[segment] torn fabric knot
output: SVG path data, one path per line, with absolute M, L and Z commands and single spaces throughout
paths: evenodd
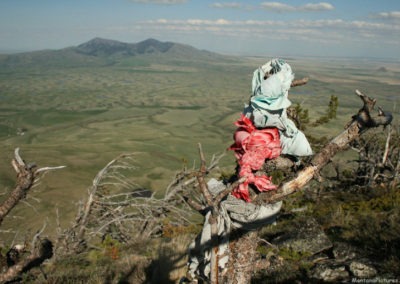
M 243 112 L 246 117 L 250 118 L 254 126 L 259 129 L 269 127 L 275 127 L 279 129 L 281 142 L 282 154 L 286 154 L 294 156 L 308 156 L 312 155 L 312 150 L 308 141 L 303 132 L 298 129 L 293 121 L 288 118 L 286 110 L 291 106 L 291 102 L 288 98 L 288 92 L 294 77 L 291 67 L 283 59 L 275 58 L 255 70 L 253 74 L 251 95 L 249 103 L 245 107 Z
M 256 129 L 251 120 L 242 114 L 239 120 L 235 123 L 238 127 L 234 135 L 235 143 L 228 148 L 234 151 L 240 168 L 239 173 L 239 177 L 246 177 L 246 180 L 235 189 L 232 194 L 236 197 L 244 200 L 248 202 L 251 202 L 248 187 L 252 183 L 260 192 L 272 190 L 276 189 L 276 186 L 272 183 L 271 178 L 265 175 L 254 175 L 253 171 L 261 169 L 266 159 L 273 159 L 277 157 L 281 154 L 281 150 L 279 132 L 277 128 L 270 128 Z

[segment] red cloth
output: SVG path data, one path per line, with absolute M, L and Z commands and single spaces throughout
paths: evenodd
M 234 134 L 235 143 L 231 145 L 229 149 L 235 151 L 235 155 L 238 161 L 238 165 L 240 166 L 239 177 L 246 177 L 247 179 L 235 189 L 234 189 L 232 194 L 236 197 L 244 200 L 248 202 L 251 201 L 250 199 L 248 187 L 249 184 L 254 184 L 260 192 L 272 190 L 276 189 L 276 186 L 272 183 L 271 178 L 265 175 L 259 176 L 254 175 L 253 171 L 259 170 L 263 165 L 266 159 L 272 159 L 277 157 L 281 154 L 281 150 L 279 132 L 277 128 L 272 128 L 256 129 L 251 120 L 242 114 L 239 120 L 234 123 L 239 127 Z

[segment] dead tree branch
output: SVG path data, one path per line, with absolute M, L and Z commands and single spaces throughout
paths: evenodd
M 54 167 L 48 167 L 36 169 L 36 166 L 31 164 L 26 164 L 19 154 L 19 148 L 16 148 L 14 154 L 14 158 L 11 163 L 17 175 L 17 179 L 15 188 L 11 192 L 4 202 L 0 206 L 0 226 L 4 219 L 10 212 L 21 200 L 25 198 L 28 192 L 39 178 L 39 174 L 52 170 L 64 168 L 64 166 Z
M 34 238 L 34 246 L 29 256 L 21 260 L 14 265 L 10 267 L 2 274 L 0 274 L 0 282 L 2 283 L 13 280 L 23 273 L 28 271 L 33 268 L 41 265 L 45 260 L 50 259 L 53 255 L 53 245 L 51 241 L 47 239 L 39 240 L 36 235 Z
M 207 173 L 206 163 L 204 155 L 200 142 L 198 145 L 201 164 L 199 172 L 197 176 L 199 187 L 211 212 L 211 214 L 208 220 L 211 227 L 211 255 L 210 264 L 211 268 L 210 275 L 210 283 L 214 284 L 218 283 L 218 229 L 218 205 L 214 199 L 206 184 L 205 177 Z
M 119 160 L 127 156 L 125 155 L 121 155 L 111 161 L 101 170 L 100 170 L 96 176 L 93 181 L 92 187 L 90 188 L 88 200 L 85 205 L 83 214 L 79 221 L 79 228 L 77 237 L 78 241 L 78 243 L 82 242 L 86 231 L 86 228 L 88 221 L 89 214 L 92 208 L 95 198 L 100 182 L 102 179 L 107 173 L 112 165 L 113 165 Z
M 186 198 L 183 194 L 186 188 L 196 183 L 196 177 L 193 171 L 184 170 L 176 175 L 175 179 L 170 184 L 162 197 L 156 197 L 154 193 L 135 183 L 128 175 L 132 171 L 137 168 L 133 153 L 119 156 L 111 161 L 102 169 L 97 174 L 89 191 L 87 200 L 80 209 L 74 225 L 60 234 L 57 246 L 58 254 L 62 255 L 84 251 L 94 240 L 99 241 L 108 235 L 121 242 L 127 242 L 140 238 L 146 238 L 162 234 L 165 225 L 170 226 L 186 226 L 193 223 L 191 216 L 195 213 L 190 208 L 191 205 L 199 209 L 203 206 L 195 199 L 189 206 Z M 211 166 L 205 169 L 206 173 L 210 168 L 216 167 L 221 156 L 214 156 Z
M 256 197 L 257 202 L 275 202 L 292 193 L 304 187 L 313 177 L 317 175 L 322 168 L 339 152 L 349 147 L 349 143 L 356 139 L 364 131 L 372 127 L 385 126 L 390 124 L 392 120 L 392 116 L 391 113 L 385 112 L 380 109 L 377 116 L 372 115 L 372 111 L 376 103 L 376 99 L 373 99 L 356 90 L 356 93 L 363 102 L 363 107 L 359 110 L 358 114 L 353 116 L 352 120 L 344 131 L 328 143 L 311 161 L 310 165 L 298 173 L 296 178 L 281 185 L 273 195 L 264 193 L 260 194 Z
M 38 181 L 42 175 L 49 171 L 63 168 L 65 166 L 36 168 L 36 165 L 26 163 L 21 157 L 19 153 L 19 148 L 16 148 L 14 152 L 14 158 L 11 163 L 17 175 L 17 179 L 15 187 L 6 199 L 0 206 L 0 224 L 16 205 L 24 199 L 29 191 Z M 31 252 L 26 258 L 19 255 L 20 252 L 14 248 L 10 249 L 15 251 L 17 257 L 16 262 L 13 262 L 4 273 L 0 275 L 0 282 L 5 282 L 10 281 L 18 277 L 20 274 L 28 271 L 34 267 L 40 266 L 45 260 L 51 258 L 53 254 L 53 245 L 51 241 L 47 239 L 39 240 L 40 235 L 45 228 L 46 223 L 41 230 L 34 236 L 31 245 Z
M 305 78 L 293 80 L 291 84 L 291 87 L 301 86 L 307 84 L 309 80 L 309 78 L 307 77 L 303 77 Z
M 388 129 L 388 134 L 385 145 L 385 150 L 383 155 L 381 164 L 384 165 L 386 164 L 388 157 L 390 143 L 391 135 L 391 128 L 389 124 Z

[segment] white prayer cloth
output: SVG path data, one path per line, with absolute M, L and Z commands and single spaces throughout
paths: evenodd
M 281 59 L 273 59 L 254 71 L 252 82 L 252 93 L 249 105 L 246 105 L 243 112 L 245 116 L 251 119 L 257 128 L 275 127 L 279 129 L 282 149 L 282 154 L 287 154 L 295 156 L 308 156 L 313 154 L 310 144 L 305 136 L 287 116 L 286 109 L 292 104 L 288 98 L 288 92 L 294 77 L 291 66 Z

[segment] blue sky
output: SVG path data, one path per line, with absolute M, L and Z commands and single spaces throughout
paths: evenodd
M 261 1 L 155 0 L 0 0 L 0 53 L 49 49 L 58 49 L 83 43 L 95 37 L 99 37 L 133 43 L 152 38 L 189 44 L 197 48 L 228 54 L 248 55 L 291 56 L 335 56 L 400 58 L 400 0 L 343 0 L 322 2 L 309 0 L 277 1 Z

